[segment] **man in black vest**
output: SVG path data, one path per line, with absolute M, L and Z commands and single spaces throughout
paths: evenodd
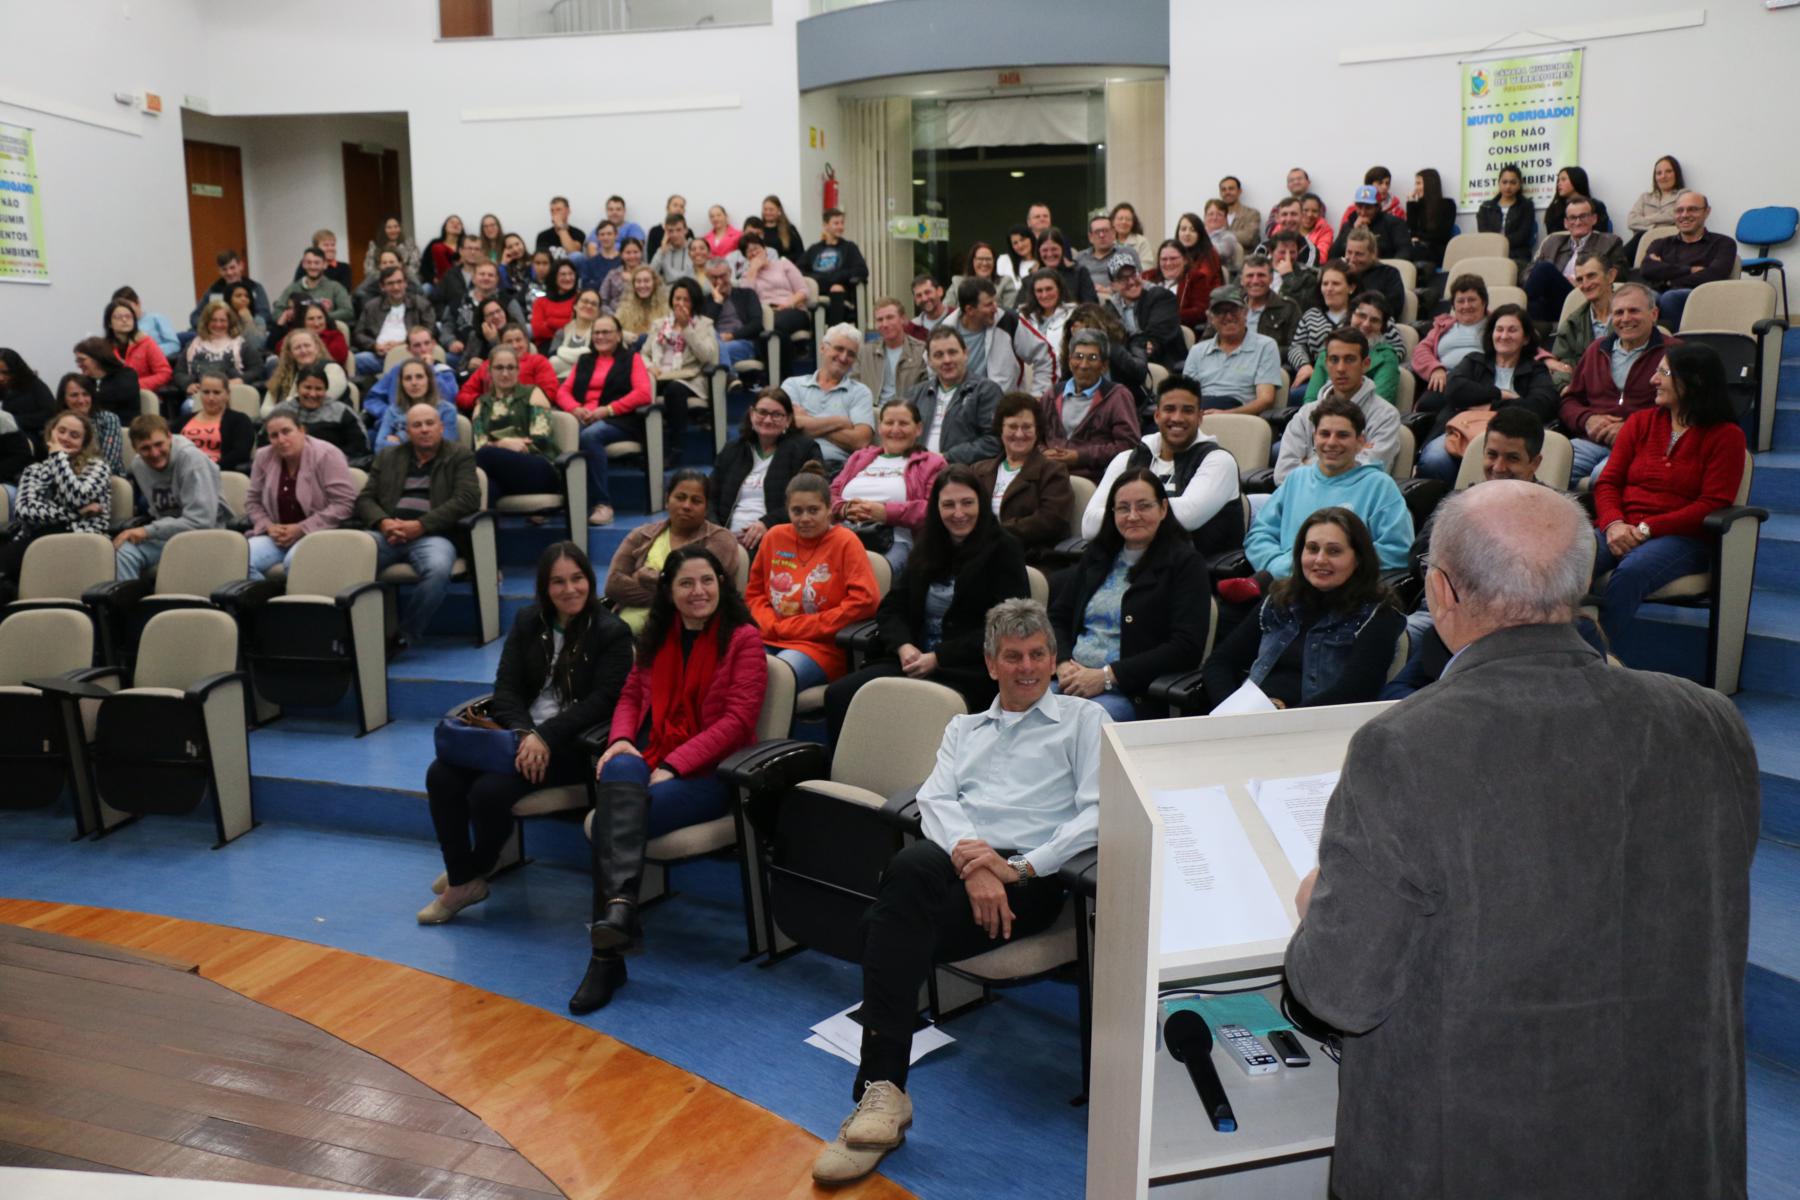
M 1245 531 L 1240 496 L 1239 465 L 1217 440 L 1202 431 L 1202 396 L 1192 378 L 1173 374 L 1158 387 L 1154 419 L 1158 431 L 1144 436 L 1140 445 L 1118 454 L 1107 468 L 1082 516 L 1082 535 L 1090 540 L 1099 535 L 1114 479 L 1128 469 L 1147 468 L 1162 479 L 1169 497 L 1169 515 L 1193 536 L 1196 549 L 1207 558 L 1242 547 Z

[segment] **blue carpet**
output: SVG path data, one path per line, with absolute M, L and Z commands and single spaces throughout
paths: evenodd
M 67 813 L 8 813 L 0 860 L 0 891 L 7 895 L 141 911 L 250 928 L 367 954 L 452 978 L 561 1013 L 586 964 L 587 870 L 541 860 L 495 881 L 492 898 L 446 927 L 420 928 L 412 916 L 430 897 L 427 884 L 441 867 L 434 845 L 426 841 L 315 829 L 273 820 L 223 850 L 212 851 L 210 826 L 198 820 L 149 820 L 94 842 L 71 843 Z M 855 967 L 808 952 L 766 969 L 736 961 L 745 948 L 735 865 L 704 860 L 677 869 L 672 881 L 681 894 L 645 911 L 648 952 L 630 961 L 630 981 L 613 1004 L 585 1023 L 737 1093 L 824 1138 L 833 1135 L 850 1106 L 850 1065 L 802 1044 L 810 1025 L 859 1000 L 861 976 Z M 995 1145 L 1005 1145 L 1010 1163 L 1030 1163 L 1033 1196 L 1078 1198 L 1082 1193 L 1087 1109 L 1067 1105 L 1081 1084 L 1074 988 L 1044 982 L 1019 989 L 945 1026 L 957 1043 L 922 1062 L 909 1084 L 919 1111 L 906 1146 L 886 1160 L 884 1173 L 923 1198 L 986 1198 L 994 1193 Z M 330 762 L 316 752 L 310 775 L 360 775 L 366 787 L 419 786 L 416 734 L 403 728 L 356 740 L 335 740 Z M 537 821 L 528 835 L 538 844 L 559 842 L 566 858 L 573 826 L 540 834 Z M 275 767 L 264 751 L 274 731 L 257 735 L 258 772 Z

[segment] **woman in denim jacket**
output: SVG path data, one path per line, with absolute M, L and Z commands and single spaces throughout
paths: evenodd
M 1205 662 L 1202 676 L 1210 708 L 1219 704 L 1248 680 L 1256 683 L 1278 708 L 1366 702 L 1378 698 L 1405 621 L 1380 579 L 1378 559 L 1368 530 L 1360 518 L 1348 508 L 1328 507 L 1311 514 L 1294 546 L 1292 573 L 1277 583 L 1252 620 L 1243 620 Z

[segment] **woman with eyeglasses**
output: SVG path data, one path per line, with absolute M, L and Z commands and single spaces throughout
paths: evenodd
M 729 441 L 720 452 L 707 483 L 709 520 L 728 529 L 746 553 L 754 554 L 768 530 L 787 521 L 785 502 L 787 484 L 809 462 L 819 457 L 816 442 L 794 427 L 792 399 L 778 386 L 762 390 L 747 410 L 739 438 Z
M 1117 477 L 1106 500 L 1109 517 L 1074 568 L 1060 580 L 1049 607 L 1059 658 L 1055 687 L 1064 694 L 1095 700 L 1118 722 L 1156 715 L 1148 700 L 1149 684 L 1160 675 L 1196 669 L 1206 652 L 1211 618 L 1211 591 L 1207 566 L 1178 522 L 1170 518 L 1163 481 L 1146 467 L 1126 470 Z

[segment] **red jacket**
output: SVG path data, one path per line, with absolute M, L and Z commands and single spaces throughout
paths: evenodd
M 341 367 L 349 368 L 349 346 L 343 334 L 333 325 L 329 325 L 319 336 L 321 342 L 329 357 Z
M 1205 324 L 1212 290 L 1222 285 L 1222 272 L 1208 263 L 1195 262 L 1186 272 L 1177 291 L 1179 321 L 1182 325 L 1195 328 Z
M 702 730 L 667 756 L 666 765 L 684 779 L 710 774 L 723 758 L 756 742 L 756 729 L 767 685 L 765 654 L 756 624 L 741 625 L 733 633 L 726 651 L 719 661 L 699 712 Z M 609 741 L 624 739 L 636 742 L 646 719 L 655 719 L 651 711 L 651 672 L 642 665 L 634 665 L 613 711 Z
M 1611 353 L 1618 336 L 1612 333 L 1592 343 L 1584 353 L 1565 392 L 1558 417 L 1570 437 L 1585 437 L 1587 419 L 1593 415 L 1629 416 L 1653 406 L 1657 389 L 1655 373 L 1668 347 L 1678 343 L 1653 330 L 1644 353 L 1631 365 L 1623 392 L 1613 384 L 1611 372 Z
M 171 383 L 173 371 L 166 357 L 151 337 L 145 335 L 139 337 L 122 356 L 122 361 L 136 372 L 140 389 L 155 391 Z
M 559 391 L 560 383 L 550 362 L 544 355 L 528 352 L 522 356 L 520 363 L 520 382 L 522 386 L 538 388 L 544 395 L 546 402 L 555 403 Z M 488 389 L 489 371 L 487 360 L 483 360 L 461 387 L 456 398 L 457 409 L 465 413 L 472 411 L 479 396 Z
M 540 350 L 546 349 L 557 331 L 567 324 L 572 319 L 575 295 L 571 294 L 565 301 L 554 301 L 547 295 L 539 297 L 534 304 L 530 315 L 532 336 Z
M 596 361 L 585 396 L 576 397 L 573 390 L 577 372 L 572 372 L 554 393 L 554 403 L 563 410 L 573 412 L 578 408 L 597 408 L 612 359 L 607 357 L 604 365 Z M 652 399 L 651 387 L 647 369 L 641 356 L 632 354 L 632 390 L 611 406 L 619 416 L 650 405 Z
M 1741 427 L 1731 420 L 1687 430 L 1669 453 L 1672 418 L 1665 408 L 1654 406 L 1629 417 L 1615 440 L 1610 458 L 1593 488 L 1597 529 L 1605 529 L 1616 521 L 1648 524 L 1652 537 L 1700 535 L 1706 515 L 1735 503 L 1745 467 L 1746 439 Z

